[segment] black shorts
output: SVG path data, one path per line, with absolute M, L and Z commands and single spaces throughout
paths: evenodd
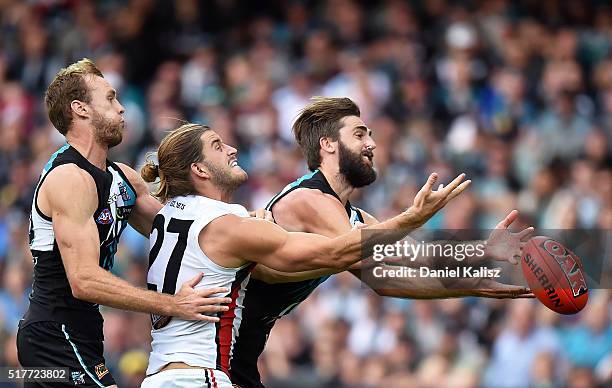
M 23 321 L 17 333 L 17 341 L 18 359 L 23 367 L 67 367 L 69 371 L 68 375 L 69 383 L 26 383 L 24 387 L 105 387 L 115 384 L 114 379 L 105 364 L 103 353 L 103 341 L 86 338 L 63 324 L 56 322 L 38 322 L 30 323 L 22 327 Z

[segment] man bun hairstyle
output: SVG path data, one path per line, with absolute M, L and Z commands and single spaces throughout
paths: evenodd
M 102 73 L 91 60 L 84 58 L 59 71 L 47 89 L 44 98 L 48 113 L 49 119 L 54 126 L 62 135 L 66 134 L 72 123 L 72 116 L 71 103 L 74 99 L 88 103 L 91 102 L 91 95 L 84 77 L 87 75 L 93 75 L 103 77 Z
M 300 111 L 299 115 L 293 125 L 293 132 L 296 140 L 304 155 L 309 169 L 314 172 L 321 164 L 320 145 L 320 139 L 324 137 L 328 137 L 335 141 L 339 139 L 339 129 L 343 126 L 342 119 L 347 116 L 360 116 L 360 108 L 349 98 L 312 97 L 310 104 Z
M 152 195 L 158 198 L 165 204 L 172 197 L 195 194 L 196 190 L 190 176 L 191 164 L 203 161 L 201 135 L 211 128 L 200 124 L 188 123 L 168 133 L 161 142 L 157 152 L 158 165 L 153 160 L 154 154 L 148 154 L 146 164 L 140 169 L 141 177 L 147 182 L 155 182 L 159 177 L 159 185 Z
M 149 154 L 146 161 L 145 165 L 141 169 L 141 176 L 145 182 L 152 183 L 156 181 L 159 177 L 159 165 L 155 164 L 155 163 L 152 159 L 154 154 Z

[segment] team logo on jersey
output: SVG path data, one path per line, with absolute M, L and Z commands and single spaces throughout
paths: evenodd
M 96 220 L 98 224 L 102 224 L 104 225 L 111 224 L 113 221 L 113 217 L 111 212 L 108 208 L 104 208 L 100 213 Z
M 102 379 L 102 377 L 109 373 L 109 371 L 107 367 L 106 367 L 104 363 L 102 363 L 97 365 L 96 365 L 94 369 L 98 379 Z
M 115 194 L 110 195 L 108 200 L 107 202 L 109 205 L 117 201 L 118 197 L 118 194 L 115 193 Z
M 118 182 L 118 185 L 121 196 L 123 200 L 124 201 L 126 202 L 130 200 L 131 198 L 123 182 Z

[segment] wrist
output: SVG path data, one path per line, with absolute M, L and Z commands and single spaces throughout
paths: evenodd
M 178 311 L 177 298 L 172 295 L 160 294 L 159 293 L 160 297 L 158 302 L 161 310 L 161 315 L 168 316 L 176 316 Z
M 407 228 L 414 229 L 420 227 L 424 222 L 418 211 L 412 206 L 404 210 L 400 215 L 400 222 L 402 228 Z

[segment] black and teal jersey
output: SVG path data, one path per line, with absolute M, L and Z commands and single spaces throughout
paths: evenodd
M 270 284 L 257 279 L 251 278 L 246 288 L 242 312 L 242 321 L 238 331 L 230 363 L 230 377 L 233 383 L 243 388 L 263 387 L 257 367 L 257 361 L 264 349 L 269 334 L 276 321 L 291 311 L 311 294 L 315 289 L 330 276 L 323 276 L 316 279 L 287 283 Z M 340 201 L 338 196 L 331 187 L 322 172 L 317 170 L 300 178 L 288 185 L 269 202 L 265 209 L 272 211 L 275 204 L 286 195 L 292 191 L 301 188 L 314 189 L 333 196 Z M 345 208 L 347 217 L 353 226 L 358 222 L 364 222 L 361 212 L 347 201 Z
M 121 170 L 115 163 L 106 160 L 106 170 L 102 170 L 92 164 L 73 147 L 66 144 L 53 154 L 43 169 L 35 191 L 30 218 L 29 242 L 34 261 L 34 270 L 32 290 L 29 298 L 30 306 L 21 325 L 27 325 L 32 322 L 51 321 L 65 324 L 89 335 L 94 339 L 102 338 L 102 317 L 96 304 L 77 299 L 73 296 L 54 234 L 52 218 L 40 210 L 37 202 L 38 192 L 45 179 L 54 168 L 66 164 L 73 164 L 89 173 L 96 184 L 98 205 L 92 216 L 97 228 L 100 244 L 100 253 L 99 266 L 107 270 L 112 268 L 119 238 L 128 223 L 128 219 L 136 201 L 135 190 Z M 79 201 L 79 197 L 69 199 Z

